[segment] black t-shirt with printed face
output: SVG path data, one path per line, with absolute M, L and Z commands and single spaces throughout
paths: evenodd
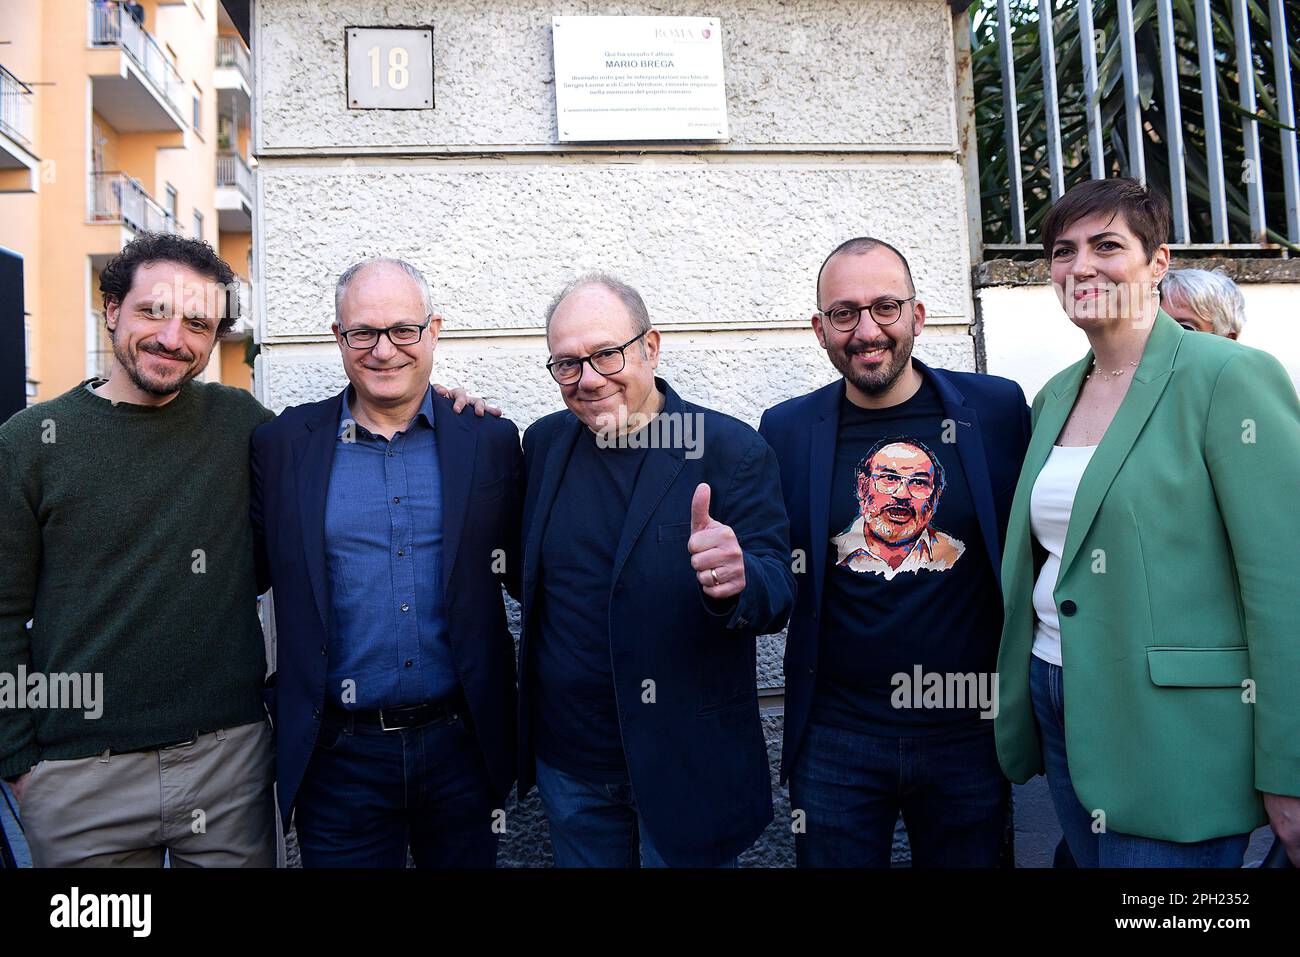
M 955 442 L 971 439 L 957 431 L 967 427 L 947 419 L 935 387 L 925 379 L 917 393 L 903 404 L 880 410 L 861 409 L 842 397 L 831 497 L 817 683 L 812 720 L 871 734 L 896 735 L 939 732 L 977 720 L 990 701 L 1001 623 L 1001 599 Z M 936 687 L 930 674 L 941 675 L 948 690 L 941 707 L 919 707 L 926 699 L 922 689 Z M 948 675 L 984 675 L 979 684 L 957 682 Z M 958 686 L 970 707 L 956 708 Z

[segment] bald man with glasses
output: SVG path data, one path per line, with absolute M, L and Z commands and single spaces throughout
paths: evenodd
M 805 824 L 796 835 L 796 861 L 802 867 L 888 867 L 899 813 L 907 828 L 914 866 L 996 866 L 1002 858 L 1009 788 L 997 761 L 992 720 L 997 710 L 995 669 L 1002 617 L 999 578 L 1003 534 L 1029 436 L 1029 411 L 1019 385 L 997 377 L 930 368 L 911 355 L 927 316 L 904 254 L 882 240 L 859 236 L 833 250 L 818 273 L 812 331 L 840 378 L 832 384 L 766 411 L 759 429 L 778 455 L 793 547 L 809 556 L 786 641 L 786 704 L 781 780 L 789 780 L 792 805 Z M 935 694 L 934 689 L 962 689 L 958 695 Z
M 549 371 L 568 410 L 543 417 L 525 433 L 526 495 L 520 697 L 520 795 L 538 784 L 557 866 L 732 866 L 772 819 L 769 771 L 756 690 L 756 635 L 781 630 L 794 601 L 794 581 L 775 458 L 763 439 L 748 425 L 682 399 L 656 372 L 661 344 L 640 294 L 614 277 L 598 274 L 575 280 L 554 299 L 546 316 Z
M 409 850 L 417 867 L 492 867 L 515 766 L 515 669 L 501 586 L 517 592 L 520 570 L 517 549 L 522 498 L 522 459 L 517 428 L 507 419 L 462 415 L 429 384 L 442 318 L 433 313 L 427 283 L 416 268 L 400 260 L 378 259 L 356 264 L 341 275 L 336 286 L 334 332 L 350 385 L 331 399 L 289 409 L 253 434 L 253 521 L 259 557 L 273 585 L 279 664 L 269 697 L 276 726 L 278 795 L 285 826 L 294 815 L 304 867 L 403 867 Z

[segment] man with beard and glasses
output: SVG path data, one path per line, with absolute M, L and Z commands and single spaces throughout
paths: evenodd
M 861 236 L 832 251 L 818 274 L 813 330 L 841 378 L 830 385 L 767 410 L 759 429 L 777 454 L 795 554 L 808 556 L 787 638 L 785 731 L 781 776 L 807 826 L 795 837 L 798 866 L 889 866 L 894 828 L 901 811 L 916 866 L 994 866 L 1000 863 L 1009 789 L 998 763 L 985 695 L 925 696 L 897 693 L 918 675 L 938 676 L 944 687 L 990 687 L 1003 618 L 998 580 L 1003 536 L 1029 433 L 1029 412 L 1020 386 L 1002 378 L 929 368 L 911 355 L 927 316 L 904 255 L 882 240 Z
M 247 473 L 250 433 L 273 415 L 242 389 L 191 381 L 204 369 L 216 344 L 236 320 L 238 279 L 208 245 L 175 236 L 145 234 L 104 267 L 100 281 L 114 357 L 108 380 L 86 380 L 63 395 L 20 412 L 0 427 L 0 653 L 0 671 L 97 676 L 103 694 L 95 709 L 67 707 L 0 711 L 0 775 L 13 782 L 35 866 L 161 866 L 168 851 L 174 866 L 275 866 L 276 852 L 271 734 L 261 696 L 266 657 L 257 612 Z
M 255 602 L 259 590 L 250 517 L 249 445 L 254 428 L 274 417 L 246 391 L 197 381 L 217 343 L 237 319 L 238 279 L 208 244 L 172 235 L 140 233 L 101 273 L 106 326 L 112 338 L 113 362 L 108 380 L 91 379 L 13 416 L 0 427 L 0 775 L 12 785 L 35 866 L 161 866 L 168 855 L 172 866 L 274 866 L 276 853 L 272 738 L 262 694 L 267 659 Z

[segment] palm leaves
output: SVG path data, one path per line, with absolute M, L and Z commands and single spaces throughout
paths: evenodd
M 1259 109 L 1253 115 L 1241 107 L 1231 0 L 1210 2 L 1217 68 L 1213 78 L 1218 90 L 1230 242 L 1251 243 L 1248 197 L 1241 186 L 1251 174 L 1262 176 L 1269 241 L 1300 252 L 1300 246 L 1288 242 L 1279 130 L 1295 130 L 1296 116 L 1279 117 L 1267 0 L 1248 0 L 1255 85 Z M 1166 139 L 1170 121 L 1182 124 L 1191 244 L 1212 243 L 1210 180 L 1193 0 L 1172 0 L 1180 107 L 1178 116 L 1171 117 L 1163 92 L 1156 0 L 1138 0 L 1133 7 L 1147 180 L 1170 191 L 1169 155 Z M 971 11 L 976 127 L 979 153 L 983 236 L 987 245 L 1013 242 L 1008 206 L 1010 193 L 1003 119 L 1002 79 L 997 51 L 997 0 L 980 0 Z M 1024 183 L 1027 238 L 1033 241 L 1051 200 L 1037 1 L 1009 0 L 1020 139 L 1019 165 Z M 1065 188 L 1090 177 L 1078 0 L 1063 0 L 1052 5 Z M 1093 10 L 1099 74 L 1098 91 L 1107 175 L 1130 175 L 1117 5 L 1114 0 L 1095 0 Z M 1300 72 L 1300 0 L 1285 0 L 1290 60 L 1294 83 Z M 1261 153 L 1258 171 L 1247 165 L 1242 136 L 1243 116 L 1259 120 Z

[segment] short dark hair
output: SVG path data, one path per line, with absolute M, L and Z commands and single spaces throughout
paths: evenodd
M 885 241 L 872 237 L 864 236 L 850 239 L 840 244 L 826 257 L 818 271 L 815 290 L 815 299 L 820 310 L 820 280 L 826 266 L 832 258 L 840 254 L 863 254 L 877 248 L 884 248 L 896 255 L 903 265 L 912 292 L 915 296 L 916 289 L 908 261 L 904 255 L 895 247 Z
M 1140 240 L 1148 260 L 1152 259 L 1160 245 L 1168 241 L 1171 221 L 1171 207 L 1165 195 L 1156 188 L 1144 185 L 1135 179 L 1126 177 L 1084 181 L 1072 187 L 1048 211 L 1041 228 L 1041 239 L 1044 250 L 1050 260 L 1052 249 L 1061 232 L 1079 220 L 1097 214 L 1122 215 L 1125 223 Z
M 220 338 L 232 328 L 239 316 L 239 280 L 231 268 L 207 242 L 166 233 L 141 232 L 111 259 L 100 274 L 100 289 L 106 304 L 111 301 L 121 304 L 132 286 L 138 268 L 160 262 L 171 262 L 186 266 L 211 278 L 226 289 L 225 308 L 218 325 L 216 337 Z

